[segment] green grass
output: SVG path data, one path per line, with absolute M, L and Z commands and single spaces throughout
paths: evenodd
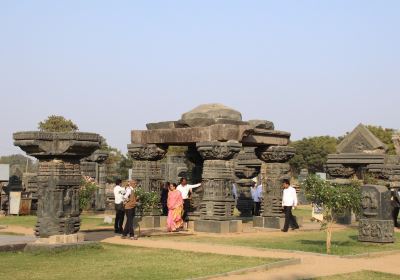
M 6 216 L 4 217 L 0 217 L 0 225 L 9 225 L 20 226 L 28 228 L 34 228 L 36 223 L 36 216 Z M 81 215 L 81 229 L 85 230 L 86 229 L 96 229 L 97 227 L 101 227 L 108 226 L 112 227 L 112 225 L 104 224 L 102 218 L 92 217 L 94 216 Z
M 293 211 L 293 215 L 297 217 L 303 217 L 304 221 L 308 221 L 311 219 L 312 215 L 312 209 L 311 205 L 301 205 L 297 207 Z
M 104 244 L 101 248 L 82 249 L 56 253 L 0 253 L 0 279 L 39 279 L 43 280 L 50 279 L 105 279 L 109 280 L 140 279 L 183 279 L 203 276 L 226 272 L 243 268 L 256 266 L 277 261 L 278 259 L 257 258 L 199 253 L 160 249 L 152 249 Z
M 375 279 L 384 280 L 396 280 L 400 278 L 400 276 L 398 275 L 391 274 L 378 272 L 370 271 L 360 271 L 360 272 L 330 276 L 318 278 L 313 278 L 313 280 L 377 280 Z
M 277 236 L 276 234 L 268 235 L 242 236 L 221 237 L 189 236 L 169 236 L 168 239 L 172 239 L 178 241 L 199 242 L 213 244 L 233 245 L 250 247 L 276 249 L 292 250 L 319 253 L 325 253 L 325 232 L 315 231 L 317 232 L 291 232 Z M 333 232 L 332 254 L 337 255 L 351 255 L 383 251 L 400 250 L 400 234 L 396 233 L 397 242 L 392 244 L 384 244 L 362 243 L 357 241 L 358 231 L 354 229 L 349 229 Z M 167 237 L 156 237 L 162 239 Z

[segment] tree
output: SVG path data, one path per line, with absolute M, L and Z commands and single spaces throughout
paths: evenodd
M 63 116 L 51 115 L 45 121 L 39 122 L 38 127 L 41 131 L 50 132 L 70 132 L 77 131 L 79 127 L 70 120 L 65 119 Z
M 332 230 L 333 225 L 336 221 L 336 217 L 343 215 L 348 211 L 352 211 L 355 213 L 359 213 L 361 208 L 361 194 L 360 185 L 357 180 L 347 185 L 340 185 L 331 183 L 322 179 L 315 175 L 310 175 L 302 184 L 302 188 L 304 188 L 307 199 L 313 203 L 322 206 L 323 212 L 323 220 L 321 223 L 321 230 L 326 230 L 326 251 L 329 255 L 331 252 Z
M 387 145 L 388 149 L 387 153 L 391 155 L 396 155 L 396 152 L 392 137 L 395 131 L 394 129 L 386 128 L 384 128 L 380 126 L 367 125 L 366 127 L 380 140 L 385 144 Z
M 105 162 L 107 171 L 107 182 L 111 183 L 118 179 L 124 180 L 128 179 L 129 175 L 129 169 L 132 168 L 132 160 L 130 156 L 122 154 L 119 150 L 110 146 L 104 141 L 102 142 L 101 150 L 108 152 L 108 157 Z
M 311 173 L 318 172 L 323 172 L 327 159 L 327 155 L 336 152 L 337 140 L 335 137 L 327 136 L 318 136 L 316 137 L 304 138 L 301 140 L 290 143 L 290 145 L 296 149 L 296 155 L 291 159 L 290 164 L 293 171 L 297 174 L 304 168 L 309 170 Z

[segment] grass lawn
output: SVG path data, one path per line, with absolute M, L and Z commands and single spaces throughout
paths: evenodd
M 4 217 L 0 217 L 0 225 L 12 225 L 21 226 L 29 228 L 34 228 L 36 223 L 36 216 L 6 216 Z M 105 227 L 109 226 L 112 227 L 112 225 L 104 224 L 102 218 L 99 218 L 91 216 L 85 215 L 81 215 L 81 229 L 84 230 L 91 229 L 95 229 L 98 227 Z
M 312 217 L 312 206 L 310 205 L 300 205 L 293 210 L 293 215 L 297 217 L 303 217 L 304 221 L 310 221 L 310 220 Z
M 276 234 L 270 235 L 266 233 L 262 235 L 246 236 L 239 236 L 241 235 L 227 237 L 185 236 L 155 237 L 160 239 L 167 238 L 177 241 L 202 242 L 204 243 L 233 245 L 259 248 L 280 249 L 302 251 L 320 253 L 325 253 L 325 232 L 315 231 L 317 232 L 290 232 L 286 234 L 282 233 L 277 236 Z M 379 251 L 400 250 L 400 233 L 396 233 L 397 242 L 392 244 L 382 244 L 362 243 L 357 241 L 358 233 L 357 229 L 348 229 L 344 230 L 336 231 L 333 234 L 332 250 L 332 254 L 339 255 L 352 255 Z
M 360 272 L 345 274 L 336 275 L 332 276 L 317 278 L 313 278 L 313 280 L 365 280 L 373 280 L 377 279 L 382 280 L 396 280 L 400 278 L 400 276 L 398 275 L 384 273 L 371 271 L 360 271 Z
M 109 280 L 138 279 L 183 279 L 210 275 L 274 262 L 279 259 L 255 258 L 199 253 L 160 249 L 152 249 L 104 244 L 101 248 L 89 248 L 56 253 L 0 253 L 0 279 L 39 279 L 43 280 L 50 279 L 105 279 Z

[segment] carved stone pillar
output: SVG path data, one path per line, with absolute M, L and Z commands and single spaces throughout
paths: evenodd
M 37 222 L 35 234 L 43 238 L 49 237 L 55 235 L 70 235 L 78 232 L 80 228 L 79 189 L 81 178 L 80 160 L 89 155 L 99 148 L 100 144 L 101 138 L 98 134 L 77 132 L 65 133 L 41 132 L 18 132 L 13 135 L 15 145 L 19 147 L 29 155 L 39 159 L 39 169 L 37 177 L 38 185 L 38 197 Z
M 203 167 L 202 182 L 202 186 L 204 190 L 203 200 L 200 207 L 200 219 L 205 220 L 219 220 L 217 221 L 229 220 L 233 219 L 234 201 L 232 194 L 232 187 L 234 176 L 234 163 L 230 159 L 241 150 L 241 144 L 236 142 L 222 142 L 214 141 L 212 142 L 203 142 L 197 143 L 197 147 L 198 151 L 204 160 Z
M 158 192 L 160 190 L 160 186 L 163 182 L 165 175 L 163 171 L 162 165 L 160 161 L 165 155 L 167 151 L 167 148 L 159 145 L 150 144 L 146 145 L 136 144 L 129 144 L 128 147 L 128 151 L 131 157 L 134 159 L 132 169 L 133 178 L 138 181 L 138 185 L 142 187 L 146 191 L 154 191 Z
M 263 216 L 264 218 L 262 224 L 263 227 L 276 228 L 281 228 L 281 218 L 285 217 L 282 211 L 282 183 L 283 179 L 290 179 L 290 166 L 288 162 L 295 154 L 295 149 L 287 146 L 272 146 L 268 147 L 260 147 L 256 149 L 256 153 L 263 162 L 261 168 L 261 173 L 263 189 L 264 203 Z
M 373 185 L 366 185 L 362 187 L 361 215 L 359 223 L 359 233 L 358 240 L 363 242 L 386 243 L 393 243 L 395 240 L 394 227 L 394 223 L 391 216 L 392 207 L 390 202 L 391 196 L 391 192 L 385 186 Z
M 260 173 L 261 161 L 255 156 L 255 147 L 244 147 L 237 157 L 236 160 L 235 174 L 238 179 L 236 180 L 237 190 L 237 203 L 236 207 L 240 212 L 242 217 L 252 217 L 252 211 L 254 207 L 254 203 L 251 194 L 251 188 L 254 184 L 252 178 L 256 177 Z

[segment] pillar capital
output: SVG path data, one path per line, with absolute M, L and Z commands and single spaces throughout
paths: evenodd
M 159 145 L 151 144 L 129 144 L 128 147 L 128 151 L 130 155 L 133 159 L 138 160 L 156 161 L 162 159 L 165 155 L 167 151 L 167 148 L 163 146 Z
M 259 147 L 256 149 L 256 153 L 259 158 L 260 159 L 265 162 L 270 163 L 280 163 L 289 161 L 295 154 L 295 149 L 291 147 L 285 146 L 262 146 L 264 147 Z
M 229 142 L 210 141 L 208 142 L 200 142 L 196 144 L 198 151 L 204 160 L 228 160 L 232 158 L 236 154 L 240 152 L 242 145 L 237 142 Z

